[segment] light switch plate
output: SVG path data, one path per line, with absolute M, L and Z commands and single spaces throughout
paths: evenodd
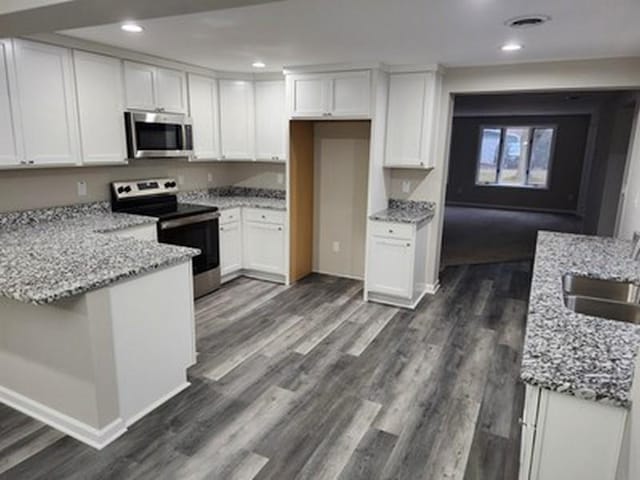
M 184 183 L 184 176 L 182 175 L 178 175 L 178 183 L 179 185 L 183 185 Z
M 279 184 L 283 184 L 284 182 L 284 174 L 280 173 L 278 174 L 277 175 L 277 183 Z
M 336 241 L 334 241 L 332 245 L 332 249 L 334 253 L 338 253 L 340 250 L 340 242 Z
M 409 180 L 406 180 L 402 181 L 402 192 L 405 193 L 409 193 L 411 188 L 411 183 Z
M 87 185 L 86 181 L 78 181 L 77 184 L 77 195 L 81 197 L 87 195 Z
M 212 173 L 208 173 L 207 178 L 209 183 L 211 183 L 213 180 L 213 175 Z

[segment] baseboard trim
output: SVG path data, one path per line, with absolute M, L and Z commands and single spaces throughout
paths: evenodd
M 363 281 L 363 277 L 354 275 L 336 273 L 334 272 L 330 272 L 318 270 L 313 270 L 312 273 L 316 273 L 318 274 L 332 276 L 342 278 L 350 279 L 354 280 Z
M 384 304 L 407 309 L 414 310 L 428 292 L 424 290 L 419 294 L 410 299 L 401 298 L 369 291 L 367 295 L 367 300 L 371 302 Z
M 440 287 L 440 285 L 439 281 L 433 284 L 426 284 L 425 287 L 425 292 L 429 294 L 435 294 L 439 291 Z
M 159 399 L 153 402 L 142 410 L 130 418 L 125 421 L 126 427 L 129 427 L 142 418 L 176 395 L 178 394 L 190 386 L 191 384 L 190 382 L 186 381 Z
M 46 424 L 96 449 L 100 450 L 119 437 L 127 430 L 125 423 L 122 419 L 118 418 L 103 428 L 97 429 L 89 425 L 10 389 L 0 386 L 0 401 L 13 408 Z

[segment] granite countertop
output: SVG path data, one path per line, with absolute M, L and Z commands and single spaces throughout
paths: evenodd
M 521 372 L 521 379 L 529 384 L 591 400 L 628 408 L 631 403 L 631 389 L 636 358 L 640 344 L 640 325 L 633 324 L 575 313 L 564 306 L 562 288 L 562 276 L 567 273 L 605 279 L 640 282 L 640 262 L 630 260 L 631 242 L 609 238 L 547 232 L 539 232 L 531 289 Z
M 107 286 L 114 282 L 139 275 L 163 267 L 183 262 L 199 254 L 199 250 L 110 235 L 106 233 L 141 225 L 155 223 L 155 218 L 119 213 L 112 213 L 107 202 L 0 214 L 0 295 L 22 302 L 37 304 L 45 304 Z
M 209 206 L 215 206 L 222 210 L 239 207 L 246 207 L 286 211 L 286 198 L 283 190 L 278 190 L 236 187 L 224 187 L 216 189 L 195 191 L 178 194 L 180 201 Z
M 388 208 L 369 216 L 369 220 L 399 223 L 418 224 L 432 219 L 435 213 L 435 204 L 431 202 L 403 200 L 389 199 Z

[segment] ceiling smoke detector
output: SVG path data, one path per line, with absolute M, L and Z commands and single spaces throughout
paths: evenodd
M 504 24 L 512 28 L 527 28 L 541 25 L 552 19 L 547 15 L 525 15 L 512 18 L 506 21 Z

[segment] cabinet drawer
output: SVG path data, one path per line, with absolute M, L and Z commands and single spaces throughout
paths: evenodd
M 261 209 L 246 208 L 244 211 L 244 219 L 248 221 L 265 223 L 284 224 L 284 212 L 275 210 Z
M 394 238 L 409 239 L 413 239 L 415 235 L 415 226 L 412 224 L 408 224 L 385 222 L 371 222 L 370 233 L 372 235 Z
M 240 213 L 240 208 L 234 208 L 230 209 L 221 211 L 220 216 L 220 224 L 223 225 L 232 222 L 239 221 L 241 216 Z

